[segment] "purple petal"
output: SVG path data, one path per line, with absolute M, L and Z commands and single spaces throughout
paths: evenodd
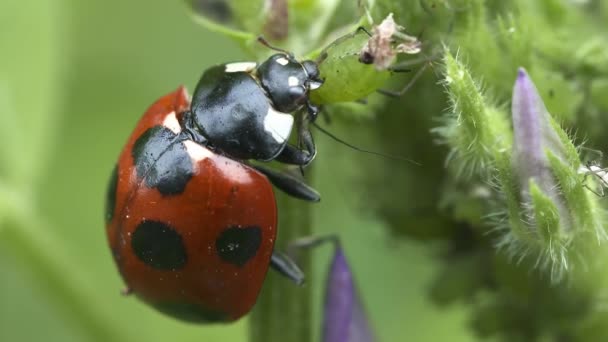
M 565 148 L 551 123 L 551 118 L 534 84 L 524 69 L 520 67 L 513 91 L 512 106 L 513 132 L 513 157 L 512 161 L 515 172 L 519 179 L 523 200 L 529 203 L 529 182 L 532 178 L 542 191 L 552 199 L 558 210 L 564 224 L 568 224 L 568 210 L 558 191 L 558 186 L 551 170 L 546 153 L 547 149 L 557 157 L 565 160 Z
M 373 334 L 363 307 L 356 292 L 355 293 L 355 299 L 353 308 L 352 317 L 351 323 L 349 327 L 349 337 L 348 342 L 371 342 L 375 340 Z
M 357 293 L 351 271 L 341 247 L 337 246 L 330 269 L 327 283 L 325 305 L 324 311 L 325 313 L 323 325 L 323 342 L 370 342 L 374 340 L 367 318 L 363 309 Z
M 529 179 L 533 177 L 543 191 L 550 193 L 554 192 L 556 185 L 548 164 L 546 153 L 547 149 L 559 157 L 563 157 L 564 149 L 558 136 L 551 125 L 550 116 L 535 86 L 524 69 L 520 67 L 514 88 L 512 102 L 512 110 L 514 137 L 513 148 L 513 160 L 516 171 L 520 179 L 520 183 L 523 189 L 527 190 Z

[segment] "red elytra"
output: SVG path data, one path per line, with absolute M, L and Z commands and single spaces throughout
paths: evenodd
M 180 114 L 189 108 L 190 104 L 185 88 L 181 88 L 161 98 L 148 109 L 137 125 L 121 154 L 108 192 L 107 235 L 114 258 L 129 291 L 160 310 L 181 319 L 199 322 L 236 320 L 246 314 L 255 303 L 268 269 L 276 236 L 277 212 L 275 197 L 270 183 L 264 175 L 243 163 L 217 154 L 191 140 L 176 138 L 180 132 Z M 182 189 L 171 188 L 176 182 L 184 185 Z M 173 167 L 184 164 L 188 172 Z

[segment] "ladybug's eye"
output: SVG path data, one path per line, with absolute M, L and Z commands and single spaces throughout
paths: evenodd
M 301 63 L 308 77 L 306 84 L 307 89 L 314 90 L 318 88 L 323 84 L 323 80 L 319 77 L 320 75 L 317 63 L 313 61 L 308 60 Z
M 316 63 L 312 61 L 308 60 L 303 62 L 302 63 L 302 64 L 307 74 L 309 79 L 316 79 L 319 75 L 319 71 Z

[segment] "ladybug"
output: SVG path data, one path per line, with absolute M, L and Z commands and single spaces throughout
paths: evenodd
M 298 61 L 289 53 L 279 52 L 260 64 L 248 62 L 229 63 L 212 67 L 204 72 L 190 100 L 185 88 L 181 87 L 153 103 L 140 120 L 122 151 L 111 177 L 106 200 L 106 233 L 115 262 L 127 286 L 127 290 L 162 312 L 186 321 L 197 322 L 226 322 L 235 320 L 246 314 L 255 303 L 269 266 L 298 283 L 304 282 L 302 272 L 289 258 L 274 249 L 277 231 L 277 207 L 272 185 L 297 198 L 309 201 L 319 201 L 320 197 L 315 190 L 296 177 L 250 161 L 275 161 L 303 166 L 311 162 L 316 152 L 307 123 L 315 119 L 319 109 L 308 99 L 309 91 L 322 85 L 316 63 L 312 61 Z M 298 126 L 298 136 L 303 148 L 287 143 L 294 125 Z

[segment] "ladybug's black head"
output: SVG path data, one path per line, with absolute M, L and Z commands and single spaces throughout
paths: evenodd
M 323 80 L 319 78 L 319 72 L 316 62 L 308 60 L 301 62 L 286 53 L 278 53 L 269 58 L 257 68 L 257 75 L 263 87 L 272 101 L 275 109 L 281 112 L 290 113 L 307 103 L 308 99 L 309 91 L 316 89 L 322 85 Z

